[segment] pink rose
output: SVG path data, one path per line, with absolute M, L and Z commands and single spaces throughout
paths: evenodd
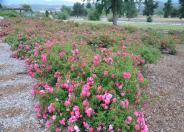
M 42 62 L 46 62 L 47 60 L 47 54 L 45 53 L 44 52 L 41 56 L 41 60 Z
M 55 106 L 52 102 L 48 107 L 48 112 L 51 113 L 55 111 Z
M 65 118 L 63 118 L 63 119 L 59 121 L 61 125 L 65 125 Z
M 132 121 L 132 117 L 130 116 L 129 115 L 125 121 L 125 124 L 130 124 Z
M 93 64 L 96 66 L 100 64 L 101 60 L 101 56 L 99 55 L 95 55 L 93 60 Z
M 120 106 L 123 108 L 128 108 L 129 104 L 129 102 L 126 98 L 126 100 L 120 102 Z
M 123 75 L 124 79 L 130 79 L 131 77 L 131 73 L 129 72 L 124 72 Z

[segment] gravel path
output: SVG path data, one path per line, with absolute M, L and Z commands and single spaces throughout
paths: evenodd
M 178 44 L 177 49 L 178 54 L 174 56 L 172 55 L 163 55 L 160 61 L 156 64 L 152 64 L 148 65 L 148 78 L 150 81 L 150 87 L 149 91 L 150 97 L 149 102 L 151 103 L 146 111 L 146 117 L 150 132 L 184 132 L 184 45 L 179 45 Z
M 10 58 L 11 53 L 10 46 L 7 44 L 1 42 L 1 39 L 0 41 L 0 132 L 43 132 L 40 127 L 39 123 L 36 119 L 35 113 L 33 110 L 33 104 L 35 103 L 33 98 L 31 95 L 31 88 L 34 83 L 37 81 L 33 79 L 26 74 L 26 66 L 24 61 L 15 59 L 14 58 Z

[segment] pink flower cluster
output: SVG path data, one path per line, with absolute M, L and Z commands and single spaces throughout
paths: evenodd
M 72 111 L 70 112 L 70 116 L 69 120 L 68 120 L 70 124 L 74 123 L 75 122 L 81 117 L 80 112 L 80 110 L 78 106 L 74 106 Z
M 118 89 L 122 89 L 124 85 L 124 84 L 117 81 L 116 80 L 115 84 Z
M 46 62 L 47 60 L 47 54 L 45 53 L 44 52 L 41 56 L 41 60 L 42 62 Z
M 93 60 L 93 64 L 96 66 L 100 64 L 102 58 L 101 57 L 101 56 L 97 54 L 98 55 L 95 55 Z
M 74 88 L 74 87 L 71 81 L 69 80 L 66 81 L 66 82 L 62 84 L 62 88 L 67 89 L 70 94 L 73 90 Z
M 128 116 L 125 121 L 125 124 L 130 124 L 132 121 L 132 117 L 130 116 Z
M 91 127 L 90 126 L 87 122 L 83 122 L 83 124 L 84 128 L 85 128 L 90 132 L 94 132 L 94 129 Z
M 123 74 L 123 78 L 126 79 L 130 79 L 131 77 L 131 73 L 129 72 L 124 72 Z
M 42 117 L 41 112 L 41 107 L 39 103 L 36 103 L 34 106 L 34 111 L 36 112 L 37 118 L 41 118 Z
M 106 63 L 110 64 L 111 66 L 113 63 L 113 59 L 110 57 L 104 59 Z
M 89 97 L 90 95 L 90 90 L 89 92 L 90 88 L 90 85 L 88 84 L 86 84 L 82 86 L 82 90 L 80 94 L 82 97 Z
M 144 113 L 143 112 L 139 112 L 135 111 L 134 114 L 134 116 L 138 119 L 136 121 L 136 125 L 134 127 L 136 131 L 144 132 L 148 132 L 148 128 L 146 124 L 145 125 Z
M 141 82 L 145 81 L 144 80 L 144 78 L 140 70 L 139 72 L 138 70 L 137 74 L 138 80 Z
M 63 51 L 62 50 L 59 54 L 60 59 L 63 59 L 65 55 L 65 52 Z
M 55 106 L 52 102 L 48 107 L 48 111 L 49 113 L 53 113 L 55 110 Z
M 129 105 L 129 101 L 127 99 L 125 100 L 120 102 L 120 106 L 123 108 L 126 108 L 127 109 Z
M 100 105 L 105 109 L 108 109 L 108 106 L 111 102 L 112 96 L 113 95 L 107 92 L 103 95 L 97 95 L 96 97 L 98 100 L 104 102 Z
M 61 82 L 61 73 L 59 72 L 55 72 L 54 77 L 57 78 L 56 87 L 56 88 L 60 88 Z
M 54 90 L 53 87 L 50 86 L 46 83 L 44 86 L 44 87 L 48 92 L 49 93 L 53 93 Z
M 83 103 L 84 108 L 85 106 L 85 113 L 86 113 L 88 117 L 90 117 L 95 113 L 93 109 L 89 106 L 89 104 L 88 100 L 84 100 Z

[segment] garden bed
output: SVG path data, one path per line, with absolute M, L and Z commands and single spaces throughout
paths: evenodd
M 148 131 L 144 118 L 144 109 L 146 96 L 145 92 L 148 82 L 144 77 L 141 70 L 145 63 L 155 63 L 160 57 L 161 49 L 168 48 L 172 51 L 175 51 L 175 45 L 163 35 L 151 30 L 141 30 L 130 27 L 123 28 L 106 25 L 98 25 L 80 24 L 72 22 L 55 21 L 47 20 L 42 20 L 20 19 L 20 18 L 13 21 L 12 27 L 15 31 L 8 35 L 5 41 L 12 45 L 13 52 L 12 57 L 18 58 L 26 60 L 28 66 L 28 73 L 31 77 L 39 79 L 39 83 L 33 86 L 32 95 L 40 100 L 35 106 L 35 110 L 39 119 L 44 119 L 46 128 L 51 131 L 60 131 L 66 129 L 69 131 L 114 131 Z

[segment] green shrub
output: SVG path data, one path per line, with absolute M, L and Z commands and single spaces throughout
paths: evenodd
M 105 35 L 99 35 L 101 36 L 97 36 L 89 38 L 88 42 L 87 43 L 88 45 L 92 47 L 92 49 L 95 49 L 100 47 L 101 48 L 107 48 L 112 46 L 114 42 L 114 40 L 109 37 L 111 36 Z
M 137 31 L 137 28 L 133 26 L 124 26 L 125 30 L 126 30 L 130 33 L 133 33 Z
M 147 18 L 147 22 L 152 22 L 153 21 L 152 16 L 148 16 Z
M 67 20 L 69 18 L 69 14 L 65 11 L 63 12 L 59 12 L 57 13 L 58 19 L 65 20 Z
M 168 53 L 173 55 L 176 54 L 176 46 L 175 42 L 172 37 L 168 36 L 169 37 L 165 37 L 161 42 L 161 49 L 160 47 L 161 51 L 166 51 Z
M 13 49 L 17 49 L 19 44 L 17 33 L 19 32 L 13 32 L 15 33 L 11 33 L 6 37 L 5 42 L 11 45 Z
M 16 11 L 0 11 L 0 16 L 7 17 L 17 17 L 18 15 Z
M 161 46 L 161 41 L 164 37 L 161 33 L 151 29 L 149 29 L 145 32 L 147 32 L 147 34 L 143 35 L 142 40 L 145 45 L 150 45 L 156 48 L 160 48 Z
M 160 57 L 161 53 L 159 49 L 149 46 L 143 46 L 142 48 L 141 46 L 139 53 L 140 51 L 140 55 L 144 58 L 146 62 L 151 63 L 155 63 Z
M 100 15 L 96 9 L 93 9 L 89 11 L 88 18 L 90 20 L 96 21 L 100 20 Z
M 154 48 L 154 47 L 149 45 L 145 45 L 141 44 L 142 45 L 133 44 L 129 47 L 128 48 L 128 49 L 130 52 L 135 51 L 135 54 L 140 55 L 141 55 L 141 56 L 145 61 L 147 63 L 154 63 L 160 58 L 161 54 L 160 50 L 158 48 Z

